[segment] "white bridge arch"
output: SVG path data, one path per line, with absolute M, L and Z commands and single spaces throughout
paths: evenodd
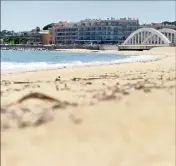
M 153 28 L 143 28 L 139 29 L 132 33 L 125 41 L 122 45 L 170 45 L 168 44 L 172 43 L 165 35 L 165 33 L 171 33 L 172 31 L 172 35 L 171 35 L 173 38 L 173 32 L 175 35 L 175 32 L 169 29 L 165 29 L 157 30 Z
M 167 37 L 171 42 L 172 43 L 176 43 L 176 30 L 167 28 L 165 28 L 157 30 L 159 31 Z

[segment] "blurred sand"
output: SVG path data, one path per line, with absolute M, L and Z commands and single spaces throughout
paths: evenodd
M 32 92 L 40 92 L 63 101 L 67 101 L 66 108 L 61 108 L 51 109 L 50 106 L 55 103 L 47 103 L 39 100 L 27 101 L 20 105 L 13 108 L 13 112 L 17 111 L 21 108 L 27 108 L 31 110 L 33 114 L 28 113 L 24 114 L 20 112 L 21 119 L 14 117 L 9 120 L 9 113 L 5 112 L 1 113 L 1 123 L 8 125 L 8 129 L 1 128 L 1 165 L 4 166 L 73 166 L 175 166 L 175 83 L 176 79 L 175 70 L 175 63 L 176 47 L 168 48 L 155 48 L 149 51 L 137 52 L 122 52 L 130 54 L 149 54 L 162 56 L 161 60 L 151 62 L 110 65 L 70 69 L 70 68 L 51 70 L 45 70 L 33 72 L 28 72 L 8 74 L 1 74 L 1 103 L 2 107 L 17 100 L 21 97 Z M 39 116 L 49 108 L 49 114 L 55 118 L 51 121 L 38 126 L 28 126 L 22 129 L 18 126 L 23 119 L 32 120 Z M 14 81 L 24 81 L 33 83 L 11 83 Z M 117 53 L 117 51 L 103 51 L 106 52 Z M 69 103 L 75 103 L 78 105 L 69 105 Z M 75 52 L 80 50 L 71 50 Z M 37 112 L 41 112 L 38 116 Z

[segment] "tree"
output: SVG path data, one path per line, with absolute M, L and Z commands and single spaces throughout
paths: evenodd
M 49 24 L 43 27 L 43 30 L 47 30 L 52 27 L 52 25 L 55 23 L 50 23 L 52 24 Z
M 2 37 L 2 38 L 4 42 L 4 43 L 13 44 L 24 44 L 28 43 L 31 39 L 31 37 L 29 36 L 4 36 L 6 37 Z
M 9 42 L 10 45 L 14 45 L 15 43 L 13 40 Z
M 39 32 L 40 31 L 40 27 L 36 27 L 36 31 Z
M 3 44 L 4 43 L 3 39 L 0 39 L 0 44 Z

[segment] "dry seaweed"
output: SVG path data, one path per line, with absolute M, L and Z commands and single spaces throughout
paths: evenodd
M 8 105 L 9 106 L 10 106 L 22 103 L 23 102 L 26 100 L 33 99 L 31 98 L 36 99 L 38 99 L 47 101 L 52 102 L 61 102 L 59 100 L 44 94 L 36 92 L 32 93 L 31 93 L 24 96 L 15 102 Z
M 16 84 L 29 84 L 34 82 L 30 82 L 18 81 L 14 81 L 11 83 Z
M 37 126 L 48 122 L 53 120 L 54 118 L 55 109 L 62 109 L 67 107 L 68 106 L 73 106 L 73 107 L 77 106 L 77 103 L 71 103 L 67 101 L 61 101 L 57 99 L 44 94 L 35 92 L 36 93 L 31 93 L 24 96 L 15 102 L 11 103 L 5 107 L 3 109 L 1 106 L 1 121 L 2 123 L 1 128 L 5 130 L 6 129 L 17 126 L 17 127 L 22 128 L 24 128 L 30 126 Z M 34 105 L 26 106 L 27 107 L 20 105 L 25 101 L 31 99 L 37 99 L 50 102 L 52 103 L 52 106 L 47 104 L 47 107 L 45 104 L 40 108 L 36 110 L 33 106 Z

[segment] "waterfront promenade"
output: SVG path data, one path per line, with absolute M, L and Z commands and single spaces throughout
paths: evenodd
M 99 50 L 99 45 L 92 45 L 94 46 L 85 44 L 84 45 L 74 44 L 70 45 L 72 44 L 68 45 L 25 45 L 19 44 L 21 45 L 1 45 L 1 47 L 0 45 L 1 49 L 8 50 L 8 49 L 17 50 L 32 50 L 30 49 L 39 50 L 48 50 L 63 49 L 88 49 Z

